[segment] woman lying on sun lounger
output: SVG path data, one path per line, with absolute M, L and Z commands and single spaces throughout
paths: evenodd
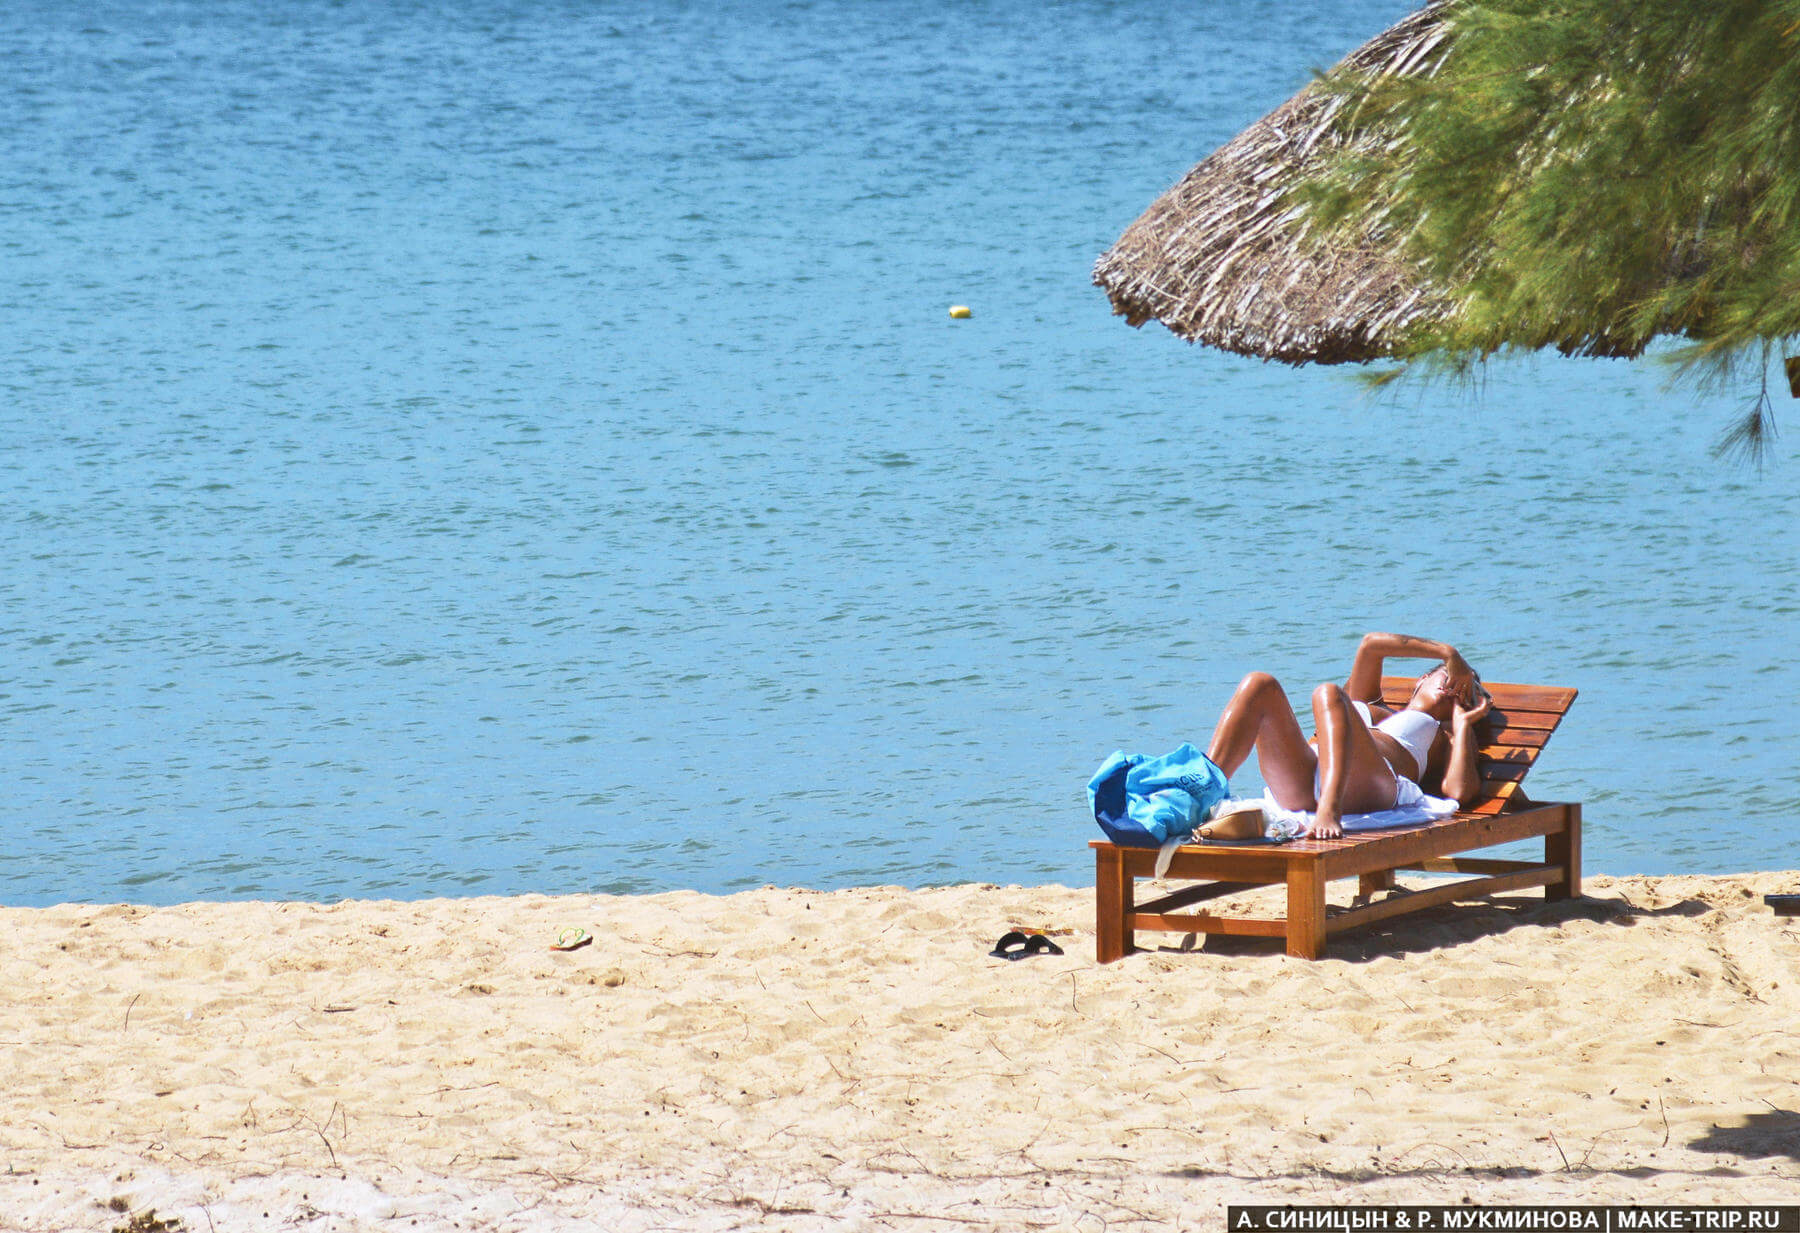
M 1492 704 L 1474 671 L 1456 649 L 1444 643 L 1401 635 L 1371 632 L 1362 638 L 1345 685 L 1320 684 L 1311 696 L 1316 735 L 1309 743 L 1278 681 L 1261 671 L 1246 676 L 1222 713 L 1211 740 L 1207 755 L 1230 777 L 1254 750 L 1271 796 L 1283 809 L 1317 811 L 1310 837 L 1327 838 L 1342 835 L 1341 816 L 1419 803 L 1426 788 L 1465 807 L 1479 795 L 1475 726 Z M 1438 659 L 1442 664 L 1420 678 L 1405 709 L 1392 711 L 1380 704 L 1382 665 L 1388 656 Z

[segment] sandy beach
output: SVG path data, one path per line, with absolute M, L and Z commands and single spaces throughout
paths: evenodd
M 0 1033 L 8 1064 L 0 1124 L 0 1228 L 105 1230 L 174 1217 L 183 1229 L 1219 1228 L 1225 1202 L 1800 1202 L 1800 923 L 1771 915 L 1760 895 L 1800 887 L 1800 873 L 1722 878 L 1589 879 L 1585 900 L 1548 906 L 1533 894 L 1422 914 L 1334 942 L 1328 960 L 1307 964 L 1261 942 L 1185 949 L 1182 937 L 1104 968 L 1093 961 L 1091 890 L 972 886 L 605 897 L 2 909 Z M 1006 963 L 985 953 L 1009 927 L 1048 932 L 1068 953 Z M 563 926 L 590 929 L 593 943 L 565 954 L 549 947 Z

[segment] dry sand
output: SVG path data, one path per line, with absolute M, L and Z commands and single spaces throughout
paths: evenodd
M 1221 1228 L 1225 1202 L 1800 1202 L 1800 926 L 1763 906 L 1762 892 L 1800 889 L 1800 873 L 1727 878 L 1590 879 L 1586 900 L 1547 906 L 1534 895 L 1435 911 L 1335 941 L 1324 962 L 1292 961 L 1264 942 L 1144 952 L 1103 968 L 1092 961 L 1091 891 L 1050 887 L 543 898 L 2 909 L 0 1032 L 6 1070 L 0 1126 L 0 1228 L 112 1230 L 152 1209 L 189 1230 Z M 1069 953 L 1005 963 L 985 953 L 1012 926 L 1053 933 Z M 585 925 L 596 941 L 570 954 L 548 948 L 562 925 Z

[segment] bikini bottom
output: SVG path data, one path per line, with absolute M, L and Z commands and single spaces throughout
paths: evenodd
M 1386 808 L 1399 809 L 1410 808 L 1430 799 L 1416 782 L 1400 774 L 1390 763 L 1389 769 L 1395 780 L 1396 795 L 1393 804 Z M 1322 796 L 1322 781 L 1319 769 L 1315 766 L 1314 782 L 1315 786 L 1315 802 Z

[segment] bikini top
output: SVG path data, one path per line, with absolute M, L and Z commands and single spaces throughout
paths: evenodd
M 1419 776 L 1424 773 L 1430 750 L 1441 725 L 1438 720 L 1424 711 L 1412 710 L 1399 710 L 1375 725 L 1375 729 L 1390 736 L 1413 757 Z M 1355 702 L 1354 706 L 1367 723 L 1371 716 L 1367 703 Z

